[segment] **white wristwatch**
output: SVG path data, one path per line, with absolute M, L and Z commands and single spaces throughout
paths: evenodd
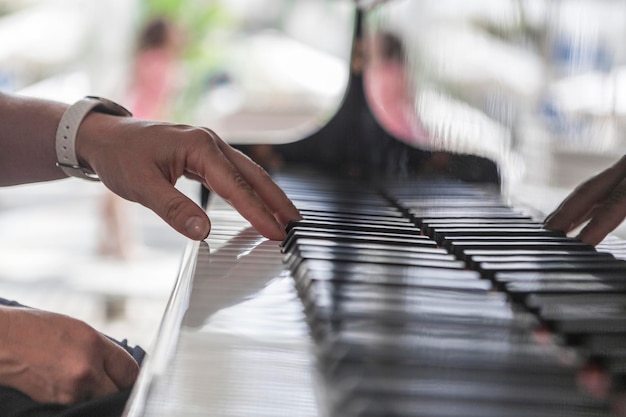
M 77 158 L 75 145 L 78 130 L 85 117 L 92 111 L 96 111 L 108 114 L 127 117 L 132 116 L 131 112 L 122 106 L 108 99 L 92 96 L 87 96 L 69 107 L 64 113 L 57 128 L 56 137 L 56 142 L 57 166 L 61 168 L 67 176 L 72 176 L 94 181 L 99 181 L 97 175 L 89 170 L 80 166 Z

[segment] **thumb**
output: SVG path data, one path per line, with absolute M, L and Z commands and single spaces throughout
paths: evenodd
M 137 200 L 141 204 L 152 210 L 174 229 L 185 236 L 193 240 L 203 240 L 208 236 L 211 226 L 209 218 L 203 210 L 194 202 L 178 190 L 170 183 L 166 180 L 162 178 L 156 178 Z
M 137 378 L 139 371 L 139 367 L 136 361 L 121 347 L 106 339 L 106 342 L 104 356 L 104 371 L 108 377 L 119 390 L 131 388 Z

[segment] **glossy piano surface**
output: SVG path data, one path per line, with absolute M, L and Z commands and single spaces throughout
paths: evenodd
M 346 62 L 345 94 L 337 99 L 337 109 L 283 130 L 274 125 L 274 141 L 266 128 L 239 130 L 233 120 L 246 120 L 246 109 L 229 114 L 222 135 L 269 169 L 301 210 L 305 220 L 291 225 L 283 247 L 263 239 L 218 199 L 208 206 L 214 229 L 206 243 L 189 245 L 155 350 L 144 367 L 125 415 L 130 416 L 266 416 L 285 415 L 337 417 L 610 416 L 626 382 L 626 287 L 623 280 L 625 241 L 613 235 L 596 248 L 541 228 L 542 219 L 574 186 L 624 153 L 622 101 L 626 7 L 622 1 L 409 0 L 356 2 L 335 0 L 328 5 L 353 11 L 354 41 Z
M 286 413 L 290 415 L 343 417 L 422 416 L 610 416 L 612 396 L 605 390 L 595 393 L 582 382 L 595 369 L 603 369 L 618 388 L 626 373 L 621 342 L 626 340 L 626 288 L 623 281 L 623 240 L 611 239 L 596 249 L 567 237 L 543 236 L 541 226 L 523 210 L 498 204 L 497 189 L 450 179 L 420 179 L 415 182 L 383 186 L 311 174 L 280 174 L 277 179 L 303 213 L 305 220 L 291 224 L 282 245 L 260 237 L 243 219 L 218 198 L 208 208 L 216 227 L 207 242 L 190 245 L 154 351 L 145 365 L 128 408 L 126 416 L 204 415 L 221 416 L 271 415 Z M 454 251 L 433 241 L 437 229 L 425 229 L 426 222 L 458 221 L 462 201 L 471 211 L 479 208 L 484 223 L 467 228 L 465 237 L 493 245 Z M 526 238 L 500 243 L 502 227 L 513 219 L 526 225 Z M 423 205 L 405 190 L 415 190 L 425 200 L 437 196 L 424 217 Z M 480 256 L 500 259 L 483 261 Z
M 297 297 L 291 277 L 284 268 L 278 242 L 270 242 L 258 235 L 245 220 L 224 203 L 218 203 L 210 211 L 214 226 L 210 239 L 200 244 L 189 243 L 178 280 L 167 308 L 156 345 L 143 370 L 127 411 L 127 416 L 276 416 L 276 410 L 282 410 L 286 415 L 317 416 L 312 349 L 300 302 Z

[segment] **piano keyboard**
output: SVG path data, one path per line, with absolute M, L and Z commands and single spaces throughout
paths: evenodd
M 287 237 L 281 245 L 262 239 L 239 215 L 219 203 L 210 210 L 214 227 L 208 242 L 188 251 L 153 354 L 145 364 L 125 416 L 241 416 L 416 417 L 612 416 L 610 396 L 589 393 L 581 387 L 581 379 L 592 365 L 605 369 L 613 381 L 612 392 L 619 391 L 626 372 L 626 301 L 626 263 L 612 255 L 625 247 L 618 241 L 610 239 L 598 249 L 544 228 L 536 219 L 503 203 L 496 189 L 443 179 L 410 182 L 377 187 L 346 180 L 280 175 L 276 179 L 302 212 L 303 220 L 289 224 Z
M 605 367 L 617 382 L 624 373 L 625 314 L 626 262 L 558 232 L 547 230 L 533 218 L 504 204 L 496 191 L 449 180 L 426 180 L 373 188 L 349 182 L 316 180 L 303 181 L 280 179 L 280 183 L 302 212 L 304 220 L 290 224 L 283 249 L 315 341 L 318 365 L 328 389 L 328 415 L 345 417 L 492 416 L 598 416 L 610 414 L 610 402 L 583 392 L 577 382 L 582 371 L 592 361 Z M 550 330 L 551 338 L 540 337 Z

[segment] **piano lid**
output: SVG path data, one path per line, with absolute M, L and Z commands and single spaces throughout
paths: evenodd
M 549 213 L 574 186 L 614 162 L 626 149 L 622 133 L 626 101 L 623 40 L 626 36 L 626 4 L 619 0 L 570 0 L 558 1 L 477 0 L 460 2 L 455 0 L 348 0 L 273 2 L 265 3 L 266 14 L 243 16 L 241 30 L 229 44 L 223 67 L 228 81 L 209 88 L 196 113 L 200 124 L 208 125 L 270 169 L 285 163 L 307 161 L 326 168 L 341 167 L 347 175 L 390 175 L 447 170 L 470 179 L 503 183 L 505 194 L 527 200 L 541 194 L 540 209 Z

